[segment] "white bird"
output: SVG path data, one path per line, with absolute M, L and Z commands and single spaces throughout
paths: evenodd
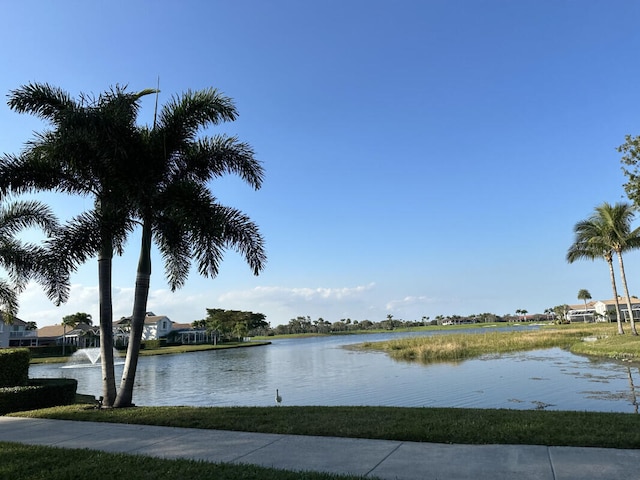
M 278 405 L 281 404 L 282 400 L 282 398 L 279 394 L 278 388 L 277 390 L 276 388 L 276 393 L 275 400 Z

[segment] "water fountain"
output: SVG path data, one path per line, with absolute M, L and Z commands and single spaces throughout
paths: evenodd
M 85 348 L 81 349 L 78 349 L 70 358 L 67 363 L 63 368 L 67 368 L 86 367 L 91 366 L 100 365 L 100 348 Z

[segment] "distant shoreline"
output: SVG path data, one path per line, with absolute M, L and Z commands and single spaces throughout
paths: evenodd
M 232 342 L 213 345 L 208 344 L 192 345 L 186 345 L 170 346 L 153 349 L 140 349 L 140 356 L 146 356 L 167 355 L 189 353 L 214 350 L 221 350 L 233 348 L 243 348 L 269 345 L 272 342 L 260 340 L 261 341 L 239 342 Z M 34 365 L 39 364 L 64 363 L 68 362 L 71 356 L 65 356 L 63 357 L 49 357 L 31 358 L 30 364 Z M 118 352 L 119 357 L 125 357 L 124 352 Z

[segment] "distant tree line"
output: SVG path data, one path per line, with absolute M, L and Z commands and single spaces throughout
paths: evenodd
M 205 319 L 194 321 L 192 324 L 194 328 L 201 328 L 211 332 L 216 332 L 222 340 L 242 339 L 248 336 L 264 335 L 268 335 L 269 329 L 269 325 L 265 320 L 266 316 L 261 313 L 256 313 L 248 311 L 230 310 L 212 308 L 206 308 L 207 316 Z
M 499 315 L 492 313 L 482 313 L 463 316 L 459 315 L 438 315 L 432 319 L 426 315 L 419 320 L 408 320 L 396 319 L 390 313 L 385 319 L 380 321 L 343 319 L 333 322 L 328 321 L 320 317 L 314 321 L 310 316 L 299 316 L 290 320 L 287 324 L 282 324 L 272 327 L 266 320 L 266 315 L 249 311 L 217 309 L 207 309 L 207 318 L 192 322 L 193 327 L 205 329 L 209 332 L 216 332 L 221 340 L 240 340 L 246 337 L 300 334 L 324 334 L 376 330 L 390 330 L 409 328 L 453 324 L 462 324 L 533 321 L 547 321 L 556 319 L 565 306 L 560 306 L 553 309 L 547 309 L 544 314 L 522 315 L 523 310 L 518 310 L 515 315 L 511 314 Z

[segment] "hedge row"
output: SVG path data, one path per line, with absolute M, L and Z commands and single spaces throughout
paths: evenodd
M 45 408 L 62 405 L 68 405 L 75 402 L 77 387 L 77 380 L 64 378 L 55 378 L 51 379 L 29 379 L 26 385 L 10 387 L 0 388 L 0 415 L 14 412 Z
M 5 387 L 19 386 L 26 385 L 28 378 L 30 355 L 29 349 L 24 348 L 17 349 L 0 349 L 0 388 Z
M 74 345 L 49 345 L 45 346 L 28 347 L 33 358 L 49 357 L 53 357 L 67 355 L 74 353 L 78 348 Z

